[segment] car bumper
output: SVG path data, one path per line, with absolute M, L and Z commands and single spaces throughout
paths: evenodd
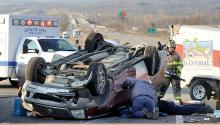
M 78 98 L 76 97 L 77 91 L 73 91 L 72 89 L 68 89 L 57 87 L 49 87 L 45 85 L 34 83 L 29 82 L 25 82 L 25 83 L 22 90 L 22 96 L 23 104 L 24 108 L 28 110 L 37 112 L 42 115 L 56 118 L 73 119 L 73 118 L 80 119 L 84 119 L 86 118 L 85 109 L 86 104 L 88 104 L 90 100 L 85 98 Z
M 41 114 L 42 115 L 55 118 L 70 119 L 86 119 L 84 109 L 77 109 L 71 110 L 67 108 L 55 107 L 46 105 L 38 104 L 40 103 L 36 103 L 32 104 L 32 105 L 34 109 L 34 111 L 35 111 Z

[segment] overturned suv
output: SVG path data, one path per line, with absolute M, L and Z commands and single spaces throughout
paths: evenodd
M 22 103 L 24 108 L 39 115 L 47 117 L 71 119 L 73 118 L 80 119 L 84 119 L 93 118 L 109 114 L 115 111 L 119 108 L 127 104 L 130 100 L 129 89 L 122 89 L 121 84 L 127 79 L 127 71 L 130 66 L 136 68 L 137 74 L 137 79 L 146 79 L 150 76 L 156 76 L 162 69 L 164 60 L 162 52 L 158 52 L 153 46 L 136 46 L 134 47 L 122 45 L 117 45 L 117 46 L 105 41 L 100 33 L 92 33 L 87 38 L 85 44 L 85 49 L 68 56 L 60 59 L 50 64 L 46 64 L 44 59 L 39 57 L 35 57 L 31 59 L 27 66 L 25 75 L 26 81 L 22 89 Z M 162 77 L 158 80 L 161 81 Z

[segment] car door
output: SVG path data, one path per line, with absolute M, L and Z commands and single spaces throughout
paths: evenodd
M 6 55 L 7 49 L 6 45 L 7 39 L 7 35 L 5 34 L 0 33 L 0 77 L 7 77 L 7 67 L 9 67 L 5 64 L 7 64 L 7 53 Z
M 123 70 L 125 71 L 119 72 L 121 73 L 117 75 L 114 80 L 114 91 L 115 97 L 114 102 L 113 102 L 115 106 L 119 106 L 128 104 L 130 100 L 130 90 L 128 89 L 124 89 L 123 90 L 122 85 L 128 77 L 127 72 L 127 70 Z
M 23 44 L 18 53 L 17 58 L 17 75 L 21 77 L 24 77 L 24 74 L 26 66 L 29 61 L 32 57 L 36 57 L 39 56 L 40 52 L 39 54 L 39 48 L 35 41 L 31 39 L 26 39 Z

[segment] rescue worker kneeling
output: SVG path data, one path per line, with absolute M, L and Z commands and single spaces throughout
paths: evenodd
M 159 117 L 159 110 L 157 106 L 157 93 L 153 87 L 148 81 L 138 80 L 134 78 L 131 77 L 134 76 L 135 76 L 136 72 L 135 68 L 130 68 L 128 71 L 128 76 L 130 76 L 122 85 L 123 88 L 125 88 L 129 87 L 131 90 L 131 102 L 132 100 L 131 109 L 131 115 L 130 112 L 128 117 L 135 118 L 141 118 L 154 119 L 158 119 Z
M 158 119 L 159 117 L 159 111 L 162 112 L 166 113 L 169 115 L 190 115 L 196 113 L 206 114 L 207 113 L 213 113 L 214 111 L 210 106 L 203 103 L 199 104 L 196 103 L 192 104 L 176 105 L 173 101 L 169 101 L 161 100 L 157 97 L 157 92 L 155 91 L 159 88 L 159 84 L 157 85 L 153 80 L 151 85 L 150 82 L 141 80 L 135 79 L 136 75 L 136 71 L 134 67 L 127 69 L 127 75 L 129 76 L 122 85 L 123 89 L 124 88 L 130 87 L 128 88 L 131 89 L 131 105 L 129 105 L 124 108 L 120 109 L 120 115 L 123 117 L 139 118 Z

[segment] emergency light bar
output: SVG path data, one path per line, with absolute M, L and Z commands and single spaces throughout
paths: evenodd
M 32 26 L 32 20 L 26 20 L 26 25 L 28 26 Z
M 46 25 L 49 27 L 53 26 L 52 25 L 52 21 L 46 21 Z
M 45 25 L 45 21 L 40 21 L 40 26 L 44 27 Z
M 33 26 L 39 26 L 39 21 L 35 20 L 33 22 Z
M 20 23 L 21 26 L 25 26 L 26 24 L 25 20 L 21 20 Z M 19 26 L 19 22 L 18 20 L 18 24 Z
M 58 27 L 58 21 L 44 20 L 32 20 L 28 19 L 30 20 L 17 19 L 13 19 L 12 21 L 12 25 L 17 26 L 34 26 L 49 27 Z

